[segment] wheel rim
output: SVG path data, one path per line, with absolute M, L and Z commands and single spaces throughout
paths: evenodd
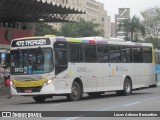
M 78 87 L 74 85 L 72 88 L 72 94 L 75 98 L 77 95 L 78 97 L 79 91 Z
M 131 90 L 131 86 L 129 82 L 130 81 L 126 81 L 125 89 L 128 94 Z

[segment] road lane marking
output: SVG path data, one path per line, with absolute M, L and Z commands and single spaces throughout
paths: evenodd
M 72 120 L 80 118 L 81 117 L 75 117 L 66 119 L 64 120 Z
M 140 102 L 134 102 L 136 103 L 132 103 L 124 105 L 122 105 L 126 107 L 138 104 L 142 103 Z

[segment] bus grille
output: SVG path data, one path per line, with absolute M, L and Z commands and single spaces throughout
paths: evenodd
M 42 86 L 38 87 L 30 87 L 28 88 L 16 87 L 17 92 L 20 93 L 28 93 L 26 91 L 30 90 L 32 94 L 33 93 L 36 92 L 40 92 L 42 88 Z

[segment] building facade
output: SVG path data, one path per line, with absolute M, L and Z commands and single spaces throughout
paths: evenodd
M 76 7 L 85 11 L 86 11 L 86 14 L 82 14 L 79 16 L 77 16 L 77 20 L 81 18 L 82 18 L 87 21 L 92 21 L 99 24 L 100 25 L 98 29 L 97 27 L 97 30 L 102 30 L 103 32 L 103 36 L 106 37 L 106 38 L 111 36 L 111 20 L 110 16 L 107 15 L 107 11 L 104 10 L 104 4 L 96 1 L 94 0 L 80 0 L 82 1 L 78 0 L 59 0 L 60 5 L 61 3 L 67 5 L 71 7 Z M 54 29 L 59 30 L 60 30 L 60 29 L 62 25 L 62 23 L 49 23 L 49 25 L 53 26 Z
M 116 33 L 115 22 L 112 22 L 111 25 L 111 37 L 116 38 Z
M 96 1 L 94 0 L 86 0 L 86 13 L 87 14 L 83 15 L 83 18 L 87 21 L 93 21 L 99 24 L 101 26 L 98 29 L 103 31 L 103 36 L 106 38 L 110 37 L 111 33 L 111 20 L 110 16 L 107 15 L 107 11 L 105 10 L 104 9 L 104 4 Z

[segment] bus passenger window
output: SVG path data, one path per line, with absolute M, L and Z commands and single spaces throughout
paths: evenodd
M 142 53 L 141 48 L 134 48 L 132 49 L 133 55 L 133 62 L 138 63 L 142 63 Z
M 85 51 L 85 61 L 88 62 L 97 62 L 96 51 L 96 46 L 94 45 L 85 45 L 84 49 Z
M 76 44 L 70 44 L 69 47 L 69 52 L 70 62 L 82 62 L 83 60 L 82 47 L 82 45 Z
M 98 47 L 97 45 L 97 56 L 98 62 L 108 62 L 109 61 L 108 52 L 108 46 L 99 45 Z
M 151 63 L 152 61 L 152 48 L 150 47 L 144 47 L 146 48 L 142 48 L 143 56 L 143 62 L 146 63 Z
M 125 63 L 131 62 L 131 48 L 129 47 L 123 47 L 122 46 L 121 51 L 122 62 Z
M 111 46 L 110 49 L 110 62 L 116 63 L 121 62 L 121 60 L 120 47 L 118 46 Z

